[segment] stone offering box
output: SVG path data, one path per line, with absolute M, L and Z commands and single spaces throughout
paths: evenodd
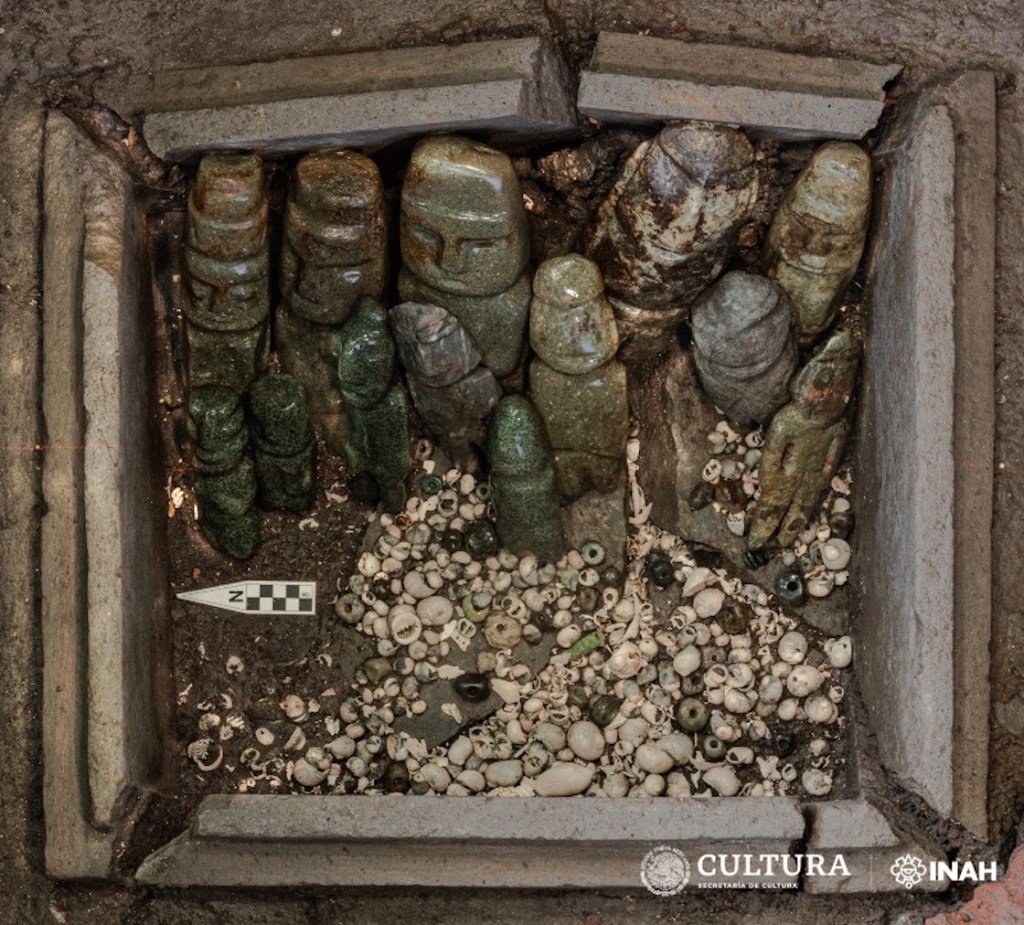
M 672 845 L 694 860 L 701 852 L 812 853 L 844 855 L 850 876 L 802 878 L 805 891 L 902 890 L 888 872 L 894 858 L 909 850 L 926 860 L 941 855 L 883 795 L 878 764 L 935 811 L 986 838 L 992 473 L 995 90 L 991 73 L 970 72 L 929 84 L 887 112 L 875 162 L 880 175 L 867 268 L 866 355 L 857 421 L 857 554 L 851 625 L 864 718 L 850 724 L 857 764 L 855 797 L 804 804 L 786 797 L 674 800 L 217 795 L 205 797 L 187 830 L 141 862 L 136 879 L 159 887 L 402 885 L 639 889 L 641 859 L 655 845 Z M 44 158 L 44 408 L 47 442 L 75 450 L 45 456 L 41 534 L 44 668 L 44 788 L 47 870 L 57 878 L 107 878 L 131 842 L 147 793 L 161 778 L 174 705 L 169 661 L 164 489 L 153 430 L 155 326 L 144 252 L 146 216 L 130 179 L 58 112 L 47 119 Z M 648 125 L 693 118 L 724 122 L 779 139 L 859 138 L 879 124 L 897 67 L 627 35 L 601 34 L 591 62 L 575 75 L 552 46 L 533 38 L 156 74 L 97 85 L 96 97 L 138 125 L 156 155 L 178 162 L 217 148 L 282 154 L 330 145 L 367 149 L 441 130 L 472 132 L 497 145 L 529 145 L 574 137 L 580 118 Z

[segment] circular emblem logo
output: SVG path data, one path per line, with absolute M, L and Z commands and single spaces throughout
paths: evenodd
M 676 848 L 664 845 L 653 848 L 646 854 L 641 863 L 640 878 L 645 887 L 651 892 L 660 896 L 671 896 L 680 893 L 688 884 L 690 876 L 690 864 L 684 854 Z
M 891 866 L 890 871 L 896 882 L 909 890 L 922 881 L 927 871 L 925 864 L 917 857 L 911 854 L 907 854 L 897 858 Z

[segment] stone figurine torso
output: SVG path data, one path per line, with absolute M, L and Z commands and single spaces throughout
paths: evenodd
M 297 380 L 288 374 L 278 373 L 261 377 L 251 387 L 248 398 L 251 423 L 250 427 L 254 453 L 260 502 L 265 508 L 304 512 L 312 505 L 315 477 L 313 428 L 303 388 Z
M 528 237 L 521 189 L 507 154 L 457 135 L 425 138 L 415 147 L 402 189 L 401 242 L 403 265 L 398 282 L 402 300 L 439 305 L 452 313 L 469 334 L 487 366 L 498 378 L 509 375 L 521 361 L 531 284 L 527 275 Z
M 186 320 L 186 377 L 189 388 L 205 385 L 224 385 L 241 394 L 266 365 L 268 356 L 269 290 L 267 234 L 268 207 L 262 162 L 255 155 L 209 154 L 201 159 L 188 201 L 183 312 Z

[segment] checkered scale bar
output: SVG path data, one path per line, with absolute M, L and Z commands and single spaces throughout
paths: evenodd
M 310 588 L 308 583 L 298 582 L 247 582 L 245 586 L 245 611 L 255 613 L 310 613 L 315 609 L 314 593 Z

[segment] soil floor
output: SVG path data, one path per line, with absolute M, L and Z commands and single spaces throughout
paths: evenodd
M 996 368 L 992 372 L 997 402 L 996 493 L 993 515 L 994 560 L 993 695 L 990 801 L 994 841 L 1004 857 L 1015 843 L 1024 805 L 1024 587 L 1022 521 L 1024 514 L 1024 413 L 1018 400 L 1024 376 L 1024 320 L 1019 311 L 1024 289 L 1024 98 L 1016 90 L 1024 58 L 1024 9 L 1013 0 L 981 0 L 971 5 L 945 0 L 735 0 L 728 2 L 661 0 L 396 0 L 388 4 L 361 4 L 347 0 L 268 3 L 238 0 L 215 4 L 194 0 L 0 0 L 0 345 L 0 420 L 4 423 L 0 477 L 0 723 L 6 731 L 5 774 L 0 786 L 1 922 L 254 923 L 367 923 L 393 921 L 512 923 L 534 921 L 583 925 L 660 922 L 869 923 L 914 923 L 964 897 L 820 897 L 739 892 L 694 894 L 665 899 L 645 894 L 551 893 L 519 891 L 346 890 L 324 895 L 159 892 L 140 890 L 128 878 L 120 885 L 55 884 L 44 875 L 40 724 L 41 647 L 38 626 L 39 445 L 46 442 L 38 412 L 40 375 L 39 141 L 48 81 L 72 76 L 85 86 L 99 73 L 139 74 L 147 71 L 531 34 L 552 35 L 574 58 L 585 59 L 599 30 L 622 31 L 903 63 L 903 89 L 914 89 L 932 78 L 979 66 L 995 71 L 999 88 Z M 166 839 L 181 829 L 190 802 L 166 800 L 152 834 Z M 954 825 L 920 810 L 920 824 L 946 846 L 968 845 Z M 359 541 L 339 528 L 338 543 Z

